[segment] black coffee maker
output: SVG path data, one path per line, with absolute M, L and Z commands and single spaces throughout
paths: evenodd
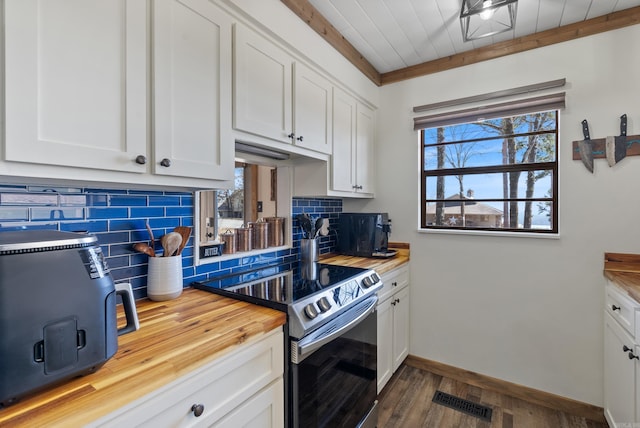
M 395 256 L 397 251 L 388 249 L 388 238 L 391 231 L 391 221 L 386 213 L 341 213 L 338 222 L 338 250 L 340 254 L 347 255 L 365 257 L 379 257 L 386 258 Z

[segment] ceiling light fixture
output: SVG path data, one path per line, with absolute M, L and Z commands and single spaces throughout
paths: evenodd
M 463 38 L 465 42 L 499 34 L 513 29 L 515 25 L 516 14 L 517 10 L 517 0 L 463 0 L 460 16 Z

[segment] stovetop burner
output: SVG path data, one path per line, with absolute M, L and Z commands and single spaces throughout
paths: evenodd
M 191 284 L 196 288 L 284 311 L 288 313 L 290 334 L 294 337 L 300 337 L 343 312 L 349 307 L 375 293 L 382 285 L 380 278 L 374 271 L 366 269 L 319 263 L 304 265 L 297 263 L 267 267 L 244 273 L 227 275 L 204 281 L 195 282 Z

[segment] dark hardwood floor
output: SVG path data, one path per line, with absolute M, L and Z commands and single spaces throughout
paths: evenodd
M 379 396 L 378 428 L 475 428 L 608 428 L 605 424 L 547 408 L 499 393 L 489 391 L 403 364 L 396 372 Z M 438 390 L 492 408 L 492 417 L 490 423 L 480 419 L 432 402 L 436 390 Z

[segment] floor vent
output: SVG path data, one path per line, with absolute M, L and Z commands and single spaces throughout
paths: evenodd
M 435 403 L 448 407 L 489 422 L 491 421 L 492 413 L 492 409 L 488 407 L 448 394 L 437 390 L 432 400 Z

